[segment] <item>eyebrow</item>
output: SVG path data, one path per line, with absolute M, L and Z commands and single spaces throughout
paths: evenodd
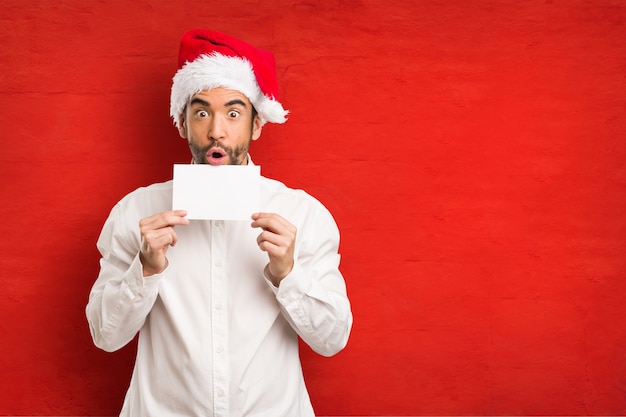
M 235 105 L 240 105 L 245 108 L 247 107 L 246 103 L 242 100 L 238 99 L 235 99 L 230 101 L 225 104 L 225 107 L 229 107 Z
M 190 101 L 190 105 L 199 104 L 206 107 L 210 107 L 210 106 L 209 102 L 206 101 L 199 98 L 194 98 Z
M 246 103 L 242 100 L 239 99 L 235 99 L 225 103 L 224 107 L 229 107 L 235 105 L 240 105 L 245 108 L 246 107 L 247 107 Z M 208 101 L 195 97 L 197 98 L 193 98 L 190 102 L 190 105 L 199 104 L 206 107 L 210 107 L 210 103 Z

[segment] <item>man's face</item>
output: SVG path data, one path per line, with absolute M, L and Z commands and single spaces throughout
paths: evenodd
M 187 105 L 185 112 L 182 116 L 179 130 L 181 137 L 188 139 L 194 163 L 199 164 L 224 165 L 244 165 L 248 163 L 247 154 L 251 141 L 259 138 L 261 131 L 260 119 L 253 115 L 253 108 L 247 97 L 237 91 L 223 88 L 217 88 L 209 90 L 204 90 L 192 96 Z

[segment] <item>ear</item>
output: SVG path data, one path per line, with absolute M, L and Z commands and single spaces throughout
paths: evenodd
M 260 137 L 262 129 L 262 124 L 260 119 L 258 115 L 256 115 L 252 126 L 252 135 L 251 139 L 256 141 Z
M 187 132 L 187 127 L 184 113 L 179 115 L 178 124 L 178 128 L 179 134 L 181 138 L 188 139 Z

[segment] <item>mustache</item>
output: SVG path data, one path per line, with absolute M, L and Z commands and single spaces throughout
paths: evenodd
M 199 164 L 208 164 L 207 156 L 211 153 L 212 154 L 217 152 L 229 158 L 230 164 L 235 158 L 235 153 L 233 149 L 220 143 L 219 144 L 217 141 L 205 146 L 201 147 L 196 147 L 194 151 L 192 148 L 192 154 L 194 163 Z
M 211 149 L 220 149 L 226 153 L 228 153 L 232 151 L 232 149 L 218 142 L 214 142 L 200 149 L 201 152 L 206 153 Z

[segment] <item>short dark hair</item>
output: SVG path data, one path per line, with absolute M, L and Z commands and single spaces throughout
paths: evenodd
M 254 126 L 254 121 L 255 119 L 258 115 L 258 113 L 254 106 L 252 106 L 252 111 L 251 116 L 252 114 L 251 121 L 251 127 L 253 130 Z

